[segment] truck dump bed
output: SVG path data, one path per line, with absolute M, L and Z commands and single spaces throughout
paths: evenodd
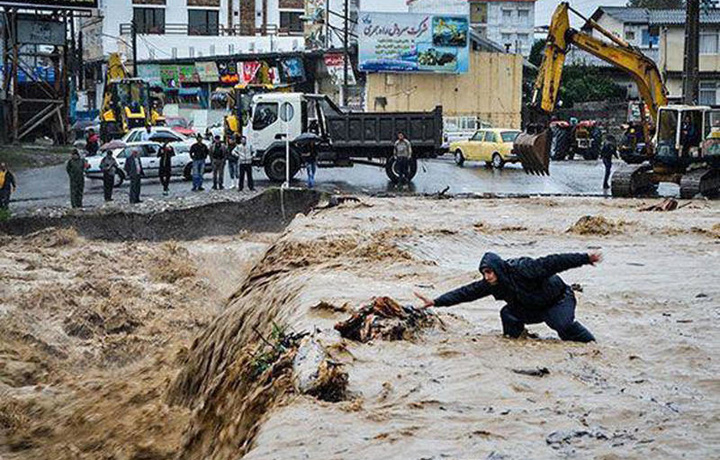
M 338 110 L 325 110 L 328 132 L 334 149 L 353 150 L 353 156 L 370 156 L 375 157 L 386 156 L 392 151 L 398 132 L 402 132 L 411 141 L 415 157 L 429 156 L 433 155 L 439 151 L 442 145 L 443 135 L 442 106 L 437 106 L 433 111 L 427 112 L 353 112 L 345 113 Z

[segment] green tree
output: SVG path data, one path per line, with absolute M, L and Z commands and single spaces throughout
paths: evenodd
M 579 66 L 567 65 L 564 69 L 559 94 L 559 99 L 563 101 L 563 107 L 571 107 L 576 103 L 582 102 L 612 100 L 623 100 L 626 96 L 626 89 L 616 83 L 610 78 L 601 74 L 596 67 L 583 65 Z
M 533 44 L 530 53 L 529 58 L 529 62 L 536 66 L 540 66 L 544 55 L 543 55 L 545 47 L 546 40 L 536 40 Z
M 627 6 L 630 7 L 646 8 L 651 9 L 681 9 L 685 7 L 685 4 L 683 0 L 628 0 Z

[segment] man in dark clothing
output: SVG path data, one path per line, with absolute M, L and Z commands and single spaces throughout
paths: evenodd
M 192 191 L 201 191 L 205 189 L 202 187 L 203 181 L 203 177 L 205 169 L 205 162 L 209 154 L 209 151 L 207 147 L 202 141 L 202 137 L 199 133 L 196 138 L 196 143 L 191 146 L 190 150 L 190 154 L 192 161 L 192 174 L 193 184 Z
M 219 135 L 216 135 L 210 150 L 210 154 L 212 163 L 213 179 L 213 190 L 224 189 L 224 171 L 227 152 L 225 145 L 223 144 Z
M 141 189 L 141 178 L 143 177 L 144 173 L 142 166 L 140 155 L 140 151 L 137 149 L 133 149 L 130 157 L 128 157 L 125 163 L 124 168 L 126 175 L 130 180 L 129 200 L 130 204 L 141 203 L 140 197 Z
M 175 155 L 173 147 L 169 145 L 169 141 L 165 141 L 165 142 L 158 152 L 159 164 L 159 178 L 163 188 L 163 194 L 168 195 L 169 191 L 169 187 L 172 171 L 172 159 Z
M 16 189 L 16 183 L 15 178 L 12 172 L 8 170 L 6 163 L 0 163 L 0 209 L 8 209 L 11 195 Z
M 447 307 L 466 302 L 472 301 L 491 295 L 497 300 L 503 300 L 508 303 L 500 311 L 504 335 L 514 338 L 520 337 L 525 330 L 525 324 L 534 324 L 544 322 L 551 328 L 556 331 L 562 340 L 585 342 L 595 341 L 594 336 L 581 324 L 574 319 L 576 301 L 573 290 L 556 274 L 566 270 L 588 264 L 594 265 L 603 259 L 599 253 L 584 254 L 580 253 L 560 254 L 534 259 L 526 257 L 504 260 L 495 253 L 485 253 L 479 267 L 484 279 L 449 292 L 433 300 L 416 293 L 416 296 L 424 302 L 424 307 Z
M 600 156 L 601 156 L 605 169 L 605 173 L 603 183 L 603 188 L 606 189 L 610 188 L 609 181 L 608 183 L 611 173 L 612 167 L 612 163 L 613 155 L 615 158 L 619 158 L 617 151 L 615 140 L 614 136 L 608 136 L 601 150 Z
M 71 157 L 66 164 L 66 170 L 69 177 L 70 187 L 71 208 L 81 208 L 82 204 L 84 188 L 84 170 L 85 162 L 77 149 L 73 149 L 71 153 Z
M 103 180 L 104 198 L 106 202 L 112 201 L 112 194 L 117 170 L 119 166 L 115 158 L 114 158 L 111 150 L 107 150 L 105 155 L 100 163 L 100 168 L 103 173 Z
M 91 127 L 88 131 L 86 142 L 86 149 L 88 155 L 92 156 L 96 154 L 99 148 L 99 137 Z
M 682 150 L 682 156 L 686 156 L 689 154 L 690 148 L 699 146 L 698 131 L 690 116 L 691 115 L 686 115 L 681 124 L 680 142 Z

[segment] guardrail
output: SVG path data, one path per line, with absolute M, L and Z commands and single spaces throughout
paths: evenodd
M 229 27 L 219 24 L 215 25 L 209 24 L 194 25 L 173 23 L 168 23 L 161 26 L 145 27 L 138 27 L 137 33 L 141 35 L 178 35 L 201 36 L 238 36 L 247 35 L 242 32 L 239 24 Z M 284 28 L 280 28 L 276 25 L 270 24 L 263 28 L 255 28 L 253 36 L 303 36 L 303 31 L 294 31 Z M 120 25 L 120 35 L 130 35 L 132 32 L 133 23 L 124 23 Z

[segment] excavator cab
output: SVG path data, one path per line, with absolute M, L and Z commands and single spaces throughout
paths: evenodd
M 706 130 L 705 124 L 706 120 L 706 114 L 710 111 L 710 107 L 696 106 L 686 106 L 679 105 L 661 107 L 658 111 L 658 120 L 654 142 L 655 148 L 655 155 L 654 162 L 660 166 L 675 168 L 685 168 L 690 164 L 699 160 L 702 156 L 702 146 Z

